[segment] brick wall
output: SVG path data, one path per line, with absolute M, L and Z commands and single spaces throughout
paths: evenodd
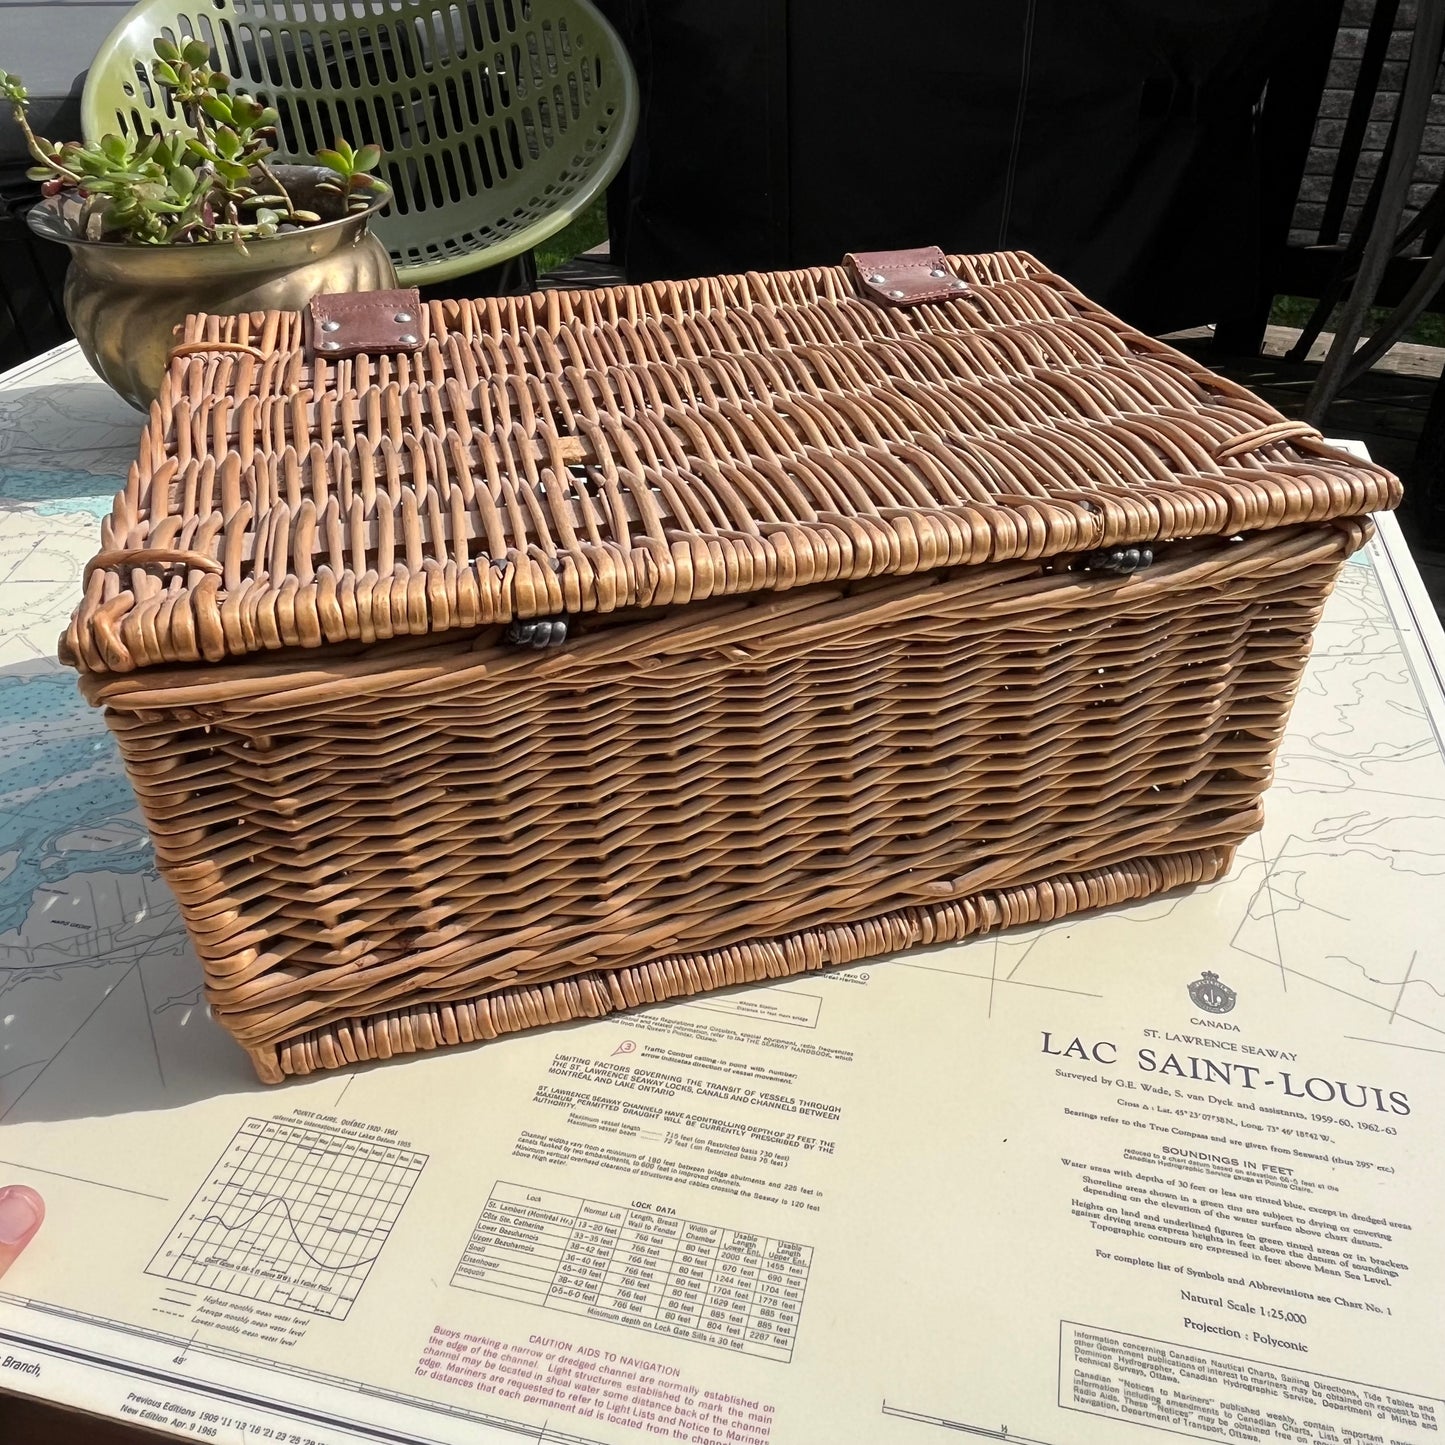
M 1368 30 L 1377 0 L 1345 0 L 1341 23 L 1309 155 L 1294 214 L 1290 238 L 1292 244 L 1315 243 L 1358 76 Z M 1341 239 L 1348 236 L 1375 175 L 1404 80 L 1417 0 L 1401 0 L 1345 213 Z M 1445 68 L 1441 66 L 1410 194 L 1410 213 L 1423 204 L 1445 173 Z

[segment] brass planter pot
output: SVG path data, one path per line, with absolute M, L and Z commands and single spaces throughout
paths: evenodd
M 36 234 L 67 246 L 72 254 L 63 296 L 67 318 L 84 355 L 103 380 L 135 407 L 145 409 L 157 393 L 181 324 L 192 313 L 231 315 L 254 311 L 301 308 L 318 293 L 386 289 L 397 285 L 388 249 L 368 230 L 371 219 L 390 199 L 390 191 L 378 186 L 375 202 L 365 210 L 312 227 L 248 241 L 245 254 L 228 242 L 158 246 L 87 240 L 78 237 L 60 198 L 43 201 L 29 212 L 29 223 Z M 339 210 L 339 199 L 316 189 L 327 173 L 315 167 L 279 166 L 274 168 L 298 203 L 323 215 Z

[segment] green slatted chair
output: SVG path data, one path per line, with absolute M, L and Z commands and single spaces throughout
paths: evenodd
M 181 0 L 142 0 L 106 39 L 90 70 L 81 102 L 85 137 L 136 132 L 176 123 L 149 79 L 153 37 L 162 33 L 181 42 L 196 35 L 211 45 L 217 68 L 232 76 L 236 86 L 274 105 L 280 116 L 277 144 L 283 159 L 302 158 L 336 138 L 380 144 L 395 200 L 375 226 L 407 285 L 444 281 L 522 256 L 582 213 L 615 175 L 633 139 L 639 106 L 635 74 L 617 34 L 586 0 L 363 0 Z

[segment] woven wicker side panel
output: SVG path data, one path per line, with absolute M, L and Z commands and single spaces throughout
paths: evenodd
M 1175 888 L 1210 882 L 1228 872 L 1234 849 L 1214 848 L 1121 863 L 1015 888 L 991 890 L 950 903 L 905 909 L 853 924 L 830 926 L 689 956 L 659 960 L 635 967 L 584 974 L 554 983 L 510 988 L 474 999 L 418 1006 L 330 1024 L 281 1045 L 252 1050 L 253 1063 L 264 1082 L 281 1082 L 285 1077 L 498 1037 L 506 1033 L 582 1018 L 599 1018 L 613 1012 L 706 991 L 854 963 L 917 946 L 935 946 L 1013 926 L 1053 920 L 1096 907 L 1120 905 Z
M 492 650 L 432 649 L 451 664 L 419 685 L 365 672 L 321 686 L 239 686 L 225 670 L 186 689 L 187 707 L 107 711 L 202 961 L 215 1014 L 247 1047 L 260 1052 L 332 1025 L 843 925 L 1153 856 L 1232 847 L 1259 824 L 1259 804 L 1318 615 L 1343 558 L 1364 536 L 1358 523 L 1286 529 L 1238 544 L 1199 543 L 1127 582 L 1041 572 L 1028 563 L 890 583 L 847 596 L 839 589 L 727 604 L 585 636 L 552 659 Z

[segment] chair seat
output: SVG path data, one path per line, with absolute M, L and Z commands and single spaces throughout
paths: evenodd
M 196 35 L 211 45 L 215 63 L 237 86 L 277 108 L 280 158 L 303 159 L 338 138 L 380 145 L 395 200 L 374 226 L 406 283 L 445 281 L 520 256 L 562 229 L 604 190 L 624 160 L 637 124 L 638 94 L 634 72 L 618 36 L 587 0 L 488 0 L 462 5 L 441 0 L 392 0 L 382 15 L 354 0 L 350 18 L 315 21 L 282 17 L 268 0 L 208 0 L 204 7 L 167 0 L 141 0 L 111 33 L 90 69 L 82 99 L 83 131 L 89 140 L 111 131 L 134 134 L 179 123 L 150 78 L 153 38 L 160 33 L 181 42 Z

